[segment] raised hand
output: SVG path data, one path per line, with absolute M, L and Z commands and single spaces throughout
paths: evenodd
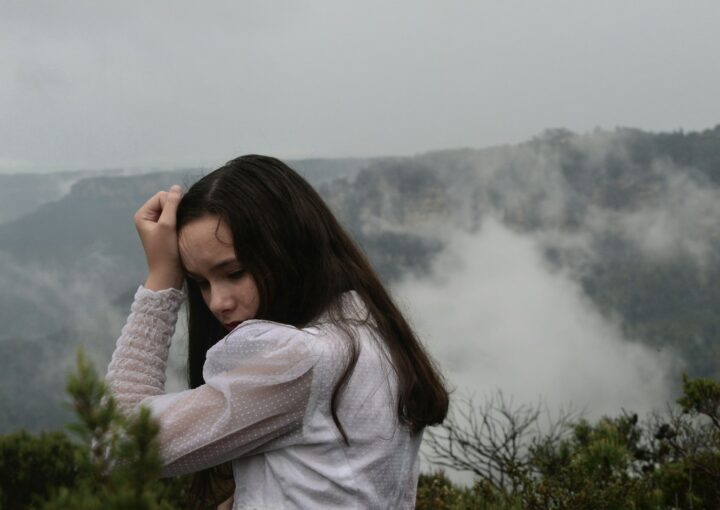
M 183 273 L 178 250 L 178 241 L 176 231 L 176 218 L 177 208 L 181 198 L 181 187 L 174 184 L 169 191 L 161 191 L 152 196 L 134 215 L 134 221 L 145 252 L 148 268 L 148 276 L 144 286 L 150 290 L 156 291 L 171 288 L 181 288 L 183 281 Z

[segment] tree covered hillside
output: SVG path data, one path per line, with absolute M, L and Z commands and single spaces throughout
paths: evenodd
M 692 376 L 720 377 L 718 337 L 720 322 L 720 126 L 700 133 L 649 133 L 631 129 L 601 130 L 582 135 L 552 129 L 523 144 L 478 150 L 457 149 L 404 157 L 363 160 L 310 160 L 294 164 L 313 182 L 362 245 L 386 281 L 392 284 L 411 274 L 420 279 L 456 233 L 479 234 L 490 217 L 541 245 L 549 271 L 567 272 L 580 285 L 589 301 L 607 316 L 621 323 L 629 341 L 639 341 L 680 358 Z M 196 171 L 117 177 L 92 177 L 76 182 L 68 194 L 0 226 L 0 396 L 5 404 L 0 415 L 0 430 L 53 428 L 67 419 L 60 405 L 62 380 L 77 344 L 84 344 L 99 367 L 106 363 L 127 312 L 131 295 L 144 276 L 144 261 L 130 217 L 150 194 L 175 182 L 188 185 L 202 172 Z M 170 379 L 178 385 L 181 378 L 173 370 Z
M 471 233 L 481 230 L 484 217 L 494 216 L 516 231 L 532 236 L 542 245 L 549 265 L 572 274 L 595 305 L 604 313 L 621 321 L 628 337 L 682 356 L 690 373 L 700 376 L 720 376 L 718 332 L 720 327 L 720 149 L 720 126 L 700 133 L 651 134 L 629 128 L 579 135 L 563 130 L 549 130 L 526 144 L 481 150 L 454 150 L 378 162 L 361 172 L 354 182 L 333 183 L 322 190 L 360 239 L 389 279 L 397 278 L 403 269 L 424 270 L 432 254 L 439 251 L 450 227 Z

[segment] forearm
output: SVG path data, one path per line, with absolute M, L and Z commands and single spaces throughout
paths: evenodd
M 118 340 L 107 372 L 107 382 L 111 393 L 116 400 L 121 411 L 130 412 L 146 397 L 164 394 L 165 372 L 170 343 L 175 326 L 178 311 L 184 299 L 183 293 L 175 288 L 156 292 L 140 287 L 135 295 L 130 314 Z

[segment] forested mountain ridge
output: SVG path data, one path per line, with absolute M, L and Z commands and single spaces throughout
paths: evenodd
M 578 135 L 565 130 L 550 130 L 520 145 L 479 149 L 447 150 L 406 157 L 365 160 L 325 160 L 298 162 L 295 166 L 307 175 L 350 229 L 388 282 L 395 283 L 410 273 L 421 278 L 455 232 L 481 233 L 486 219 L 494 218 L 515 231 L 531 237 L 542 247 L 549 269 L 570 273 L 597 308 L 621 321 L 628 337 L 683 357 L 692 376 L 719 376 L 717 335 L 720 330 L 720 169 L 720 126 L 699 133 L 649 133 L 629 128 Z M 196 170 L 131 176 L 95 177 L 79 180 L 65 196 L 0 226 L 0 319 L 4 325 L 0 338 L 0 385 L 5 409 L 0 417 L 0 429 L 54 427 L 64 418 L 57 403 L 64 371 L 77 343 L 93 346 L 96 361 L 105 363 L 127 312 L 128 300 L 144 273 L 143 258 L 132 223 L 132 214 L 152 193 L 175 182 L 187 185 L 202 173 Z
M 496 216 L 513 229 L 533 236 L 543 245 L 548 263 L 571 272 L 591 300 L 606 314 L 619 317 L 628 336 L 656 347 L 680 353 L 694 376 L 720 376 L 720 284 L 720 126 L 698 133 L 648 133 L 631 128 L 577 135 L 565 130 L 551 130 L 524 144 L 481 150 L 459 150 L 430 153 L 407 159 L 379 161 L 361 172 L 354 182 L 335 183 L 322 189 L 324 194 L 368 247 L 371 254 L 390 278 L 399 276 L 392 270 L 402 266 L 383 262 L 390 256 L 383 246 L 403 244 L 430 248 L 402 259 L 410 268 L 426 268 L 427 256 L 439 251 L 445 228 L 450 226 L 472 232 L 480 228 L 484 217 Z M 441 228 L 423 228 L 442 221 Z M 374 241 L 381 237 L 390 243 Z

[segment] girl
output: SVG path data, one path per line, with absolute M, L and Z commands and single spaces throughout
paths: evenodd
M 235 484 L 231 508 L 293 508 L 306 509 L 367 508 L 388 509 L 413 508 L 418 475 L 418 452 L 424 427 L 442 422 L 447 412 L 448 396 L 443 380 L 368 262 L 312 187 L 289 167 L 274 158 L 252 155 L 236 159 L 198 181 L 182 198 L 179 186 L 158 193 L 139 209 L 134 219 L 148 261 L 148 279 L 138 290 L 106 375 L 112 393 L 124 413 L 146 405 L 162 426 L 159 438 L 166 476 L 200 471 L 193 486 L 194 500 L 221 501 L 224 496 L 212 493 L 220 474 L 219 465 L 231 466 Z M 184 299 L 186 288 L 189 331 L 188 368 L 190 390 L 164 394 L 166 359 L 179 308 Z

